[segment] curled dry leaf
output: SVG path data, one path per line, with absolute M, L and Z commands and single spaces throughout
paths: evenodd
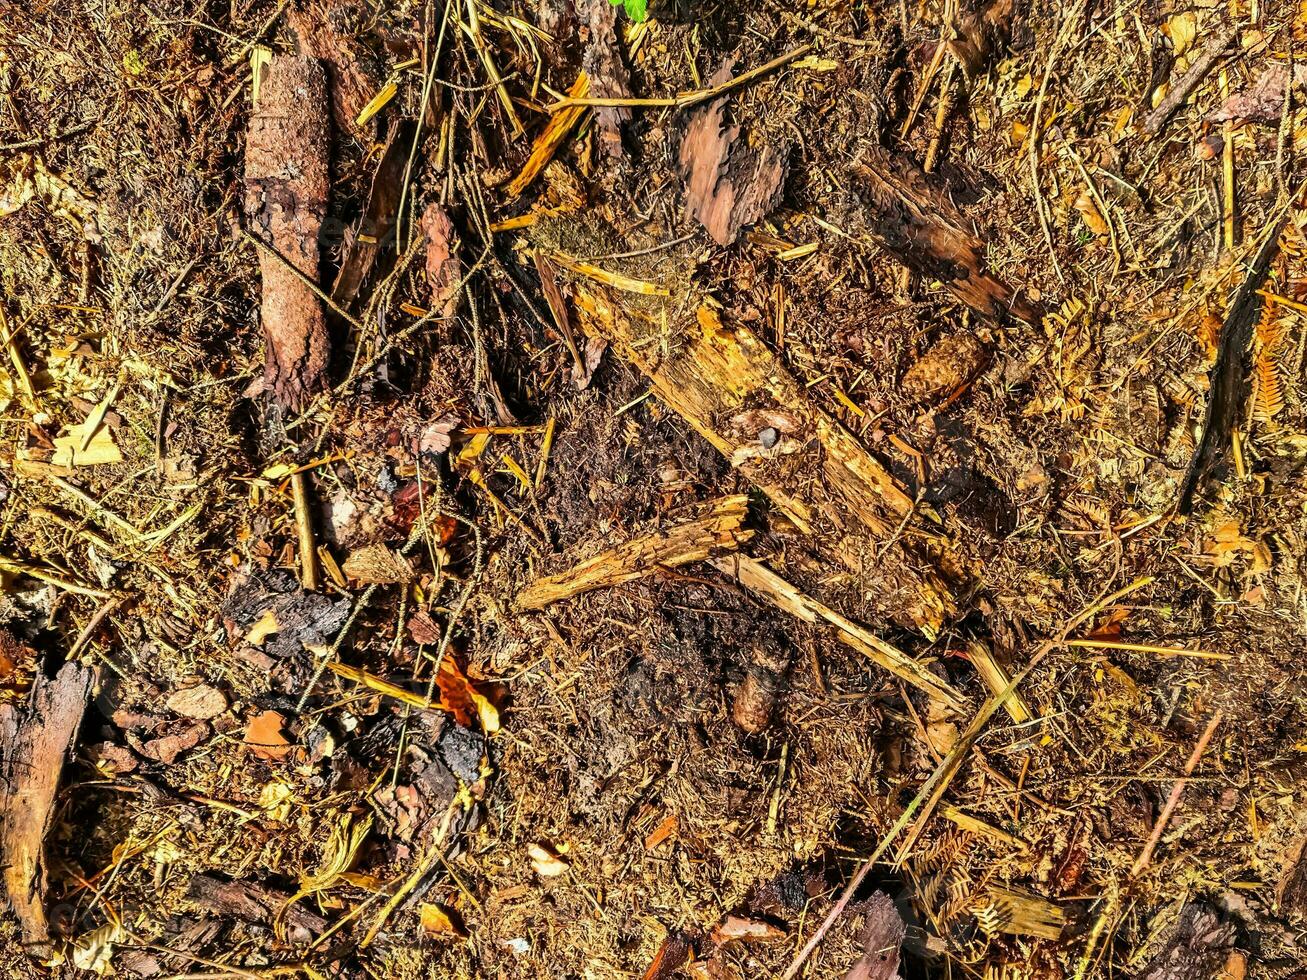
M 528 846 L 527 852 L 536 873 L 543 877 L 557 877 L 566 873 L 570 867 L 570 863 L 562 857 L 553 849 L 546 845 L 535 843 Z

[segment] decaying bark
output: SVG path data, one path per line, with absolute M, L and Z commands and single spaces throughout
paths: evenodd
M 1217 976 L 1229 953 L 1234 948 L 1235 928 L 1222 921 L 1214 911 L 1199 903 L 1192 903 L 1185 906 L 1178 919 L 1165 936 L 1160 949 L 1137 976 L 1139 980 L 1211 980 Z
M 578 13 L 588 22 L 589 40 L 582 58 L 582 68 L 589 81 L 590 96 L 597 98 L 627 98 L 631 96 L 629 71 L 622 59 L 619 44 L 617 8 L 606 0 L 583 0 L 578 5 Z M 622 129 L 631 119 L 631 109 L 626 107 L 600 107 L 595 110 L 595 125 L 600 137 L 600 145 L 606 155 L 616 157 L 623 155 Z
M 343 30 L 343 20 L 350 12 L 348 4 L 320 2 L 315 0 L 302 9 L 290 9 L 285 17 L 296 37 L 302 54 L 325 63 L 329 82 L 331 104 L 334 120 L 341 132 L 365 132 L 368 127 L 356 124 L 359 115 L 382 86 L 382 73 L 377 59 L 370 49 Z
M 245 208 L 253 233 L 279 254 L 271 254 L 265 246 L 258 251 L 263 284 L 261 311 L 266 345 L 264 384 L 285 407 L 298 408 L 323 387 L 329 352 L 329 340 L 324 312 L 317 296 L 282 258 L 315 284 L 319 277 L 319 236 L 328 200 L 329 127 L 325 72 L 317 60 L 278 55 L 269 61 L 261 79 L 260 96 L 251 118 L 247 144 L 245 178 Z
M 96 673 L 75 663 L 65 664 L 53 679 L 38 674 L 26 705 L 0 704 L 0 864 L 3 868 L 4 895 L 21 925 L 24 941 L 39 948 L 49 940 L 49 925 L 45 904 L 47 884 L 44 847 L 63 764 L 74 744 Z
M 888 618 L 931 635 L 957 610 L 950 590 L 930 565 L 900 542 L 885 542 L 913 511 L 913 502 L 887 471 L 843 425 L 816 404 L 763 343 L 744 325 L 726 326 L 714 310 L 704 305 L 686 334 L 662 338 L 662 321 L 625 305 L 612 293 L 588 280 L 574 285 L 575 311 L 583 331 L 609 341 L 617 352 L 649 376 L 657 396 L 687 421 L 769 497 L 797 528 L 827 547 L 858 575 L 874 562 L 875 574 L 863 578 L 875 590 L 866 597 Z
M 906 927 L 893 902 L 885 893 L 877 891 L 868 901 L 866 915 L 860 939 L 864 952 L 856 964 L 846 975 L 845 980 L 898 980 L 902 944 L 906 934 Z
M 973 78 L 984 72 L 997 52 L 1006 46 L 1010 35 L 1015 7 L 1015 0 L 982 0 L 976 9 L 960 11 L 954 24 L 955 36 L 947 42 L 949 50 L 962 65 L 968 77 Z
M 225 918 L 233 918 L 256 925 L 270 926 L 284 907 L 289 939 L 297 943 L 308 942 L 325 931 L 327 924 L 323 918 L 298 906 L 286 907 L 291 894 L 246 881 L 227 881 L 213 875 L 199 874 L 192 878 L 188 887 L 188 898 L 206 911 Z
M 438 309 L 444 318 L 452 317 L 457 310 L 463 276 L 459 236 L 447 211 L 437 203 L 432 203 L 424 211 L 420 221 L 426 244 L 425 267 L 426 277 L 431 290 L 431 301 L 433 309 Z
M 954 710 L 963 711 L 967 709 L 966 699 L 946 681 L 926 670 L 915 660 L 862 626 L 801 591 L 758 561 L 743 555 L 717 557 L 711 562 L 718 570 L 732 577 L 742 586 L 784 611 L 810 624 L 825 623 L 835 627 L 837 638 L 846 645 L 867 657 L 897 677 Z
M 670 568 L 705 559 L 737 548 L 752 537 L 753 532 L 743 526 L 748 510 L 746 495 L 733 495 L 694 507 L 691 518 L 665 529 L 636 538 L 586 561 L 563 573 L 538 580 L 520 593 L 517 600 L 518 607 L 525 610 L 541 609 L 552 603 L 599 588 L 613 586 L 651 574 L 661 568 Z
M 723 97 L 692 113 L 680 146 L 679 162 L 685 177 L 688 207 L 718 243 L 725 246 L 734 242 L 742 227 L 766 216 L 779 202 L 783 188 L 787 147 L 779 147 L 763 140 L 753 146 L 740 125 L 727 123 L 725 117 L 727 98 Z M 731 78 L 729 63 L 711 79 L 712 84 L 721 84 Z
M 1003 323 L 1012 317 L 1033 324 L 1040 320 L 1039 308 L 987 270 L 984 244 L 951 199 L 942 180 L 927 173 L 908 157 L 875 146 L 865 149 L 853 172 L 860 181 L 859 192 L 868 208 L 866 231 L 892 256 L 917 273 L 943 283 L 956 297 L 979 313 Z

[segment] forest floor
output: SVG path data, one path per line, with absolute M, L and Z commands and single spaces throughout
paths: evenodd
M 20 976 L 417 978 L 1118 977 L 1182 980 L 1307 977 L 1307 400 L 1307 6 L 1292 0 L 899 4 L 664 2 L 613 8 L 604 0 L 242 0 L 37 3 L 0 5 L 0 829 L 0 971 Z

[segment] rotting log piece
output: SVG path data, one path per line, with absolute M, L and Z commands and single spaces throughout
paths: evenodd
M 329 353 L 329 338 L 324 312 L 317 295 L 295 271 L 315 284 L 319 278 L 319 237 L 328 202 L 329 123 L 325 72 L 317 60 L 277 55 L 266 64 L 249 126 L 245 174 L 245 209 L 252 231 L 265 245 L 258 250 L 263 286 L 261 313 L 266 345 L 264 385 L 284 407 L 297 408 L 323 388 Z
M 517 605 L 522 610 L 537 610 L 555 602 L 599 588 L 613 586 L 651 574 L 662 568 L 670 568 L 713 557 L 735 549 L 752 537 L 753 532 L 742 525 L 747 517 L 748 503 L 746 495 L 732 495 L 694 507 L 689 518 L 664 529 L 635 538 L 559 574 L 538 580 L 518 594 Z
M 44 843 L 52 821 L 55 798 L 65 760 L 74 745 L 96 673 L 76 663 L 65 664 L 53 678 L 38 674 L 26 705 L 0 704 L 0 865 L 3 869 L 4 897 L 19 921 L 24 941 L 40 953 L 49 939 L 49 923 L 46 907 L 47 882 Z
M 909 523 L 914 504 L 889 473 L 840 422 L 816 404 L 756 335 L 742 325 L 727 326 L 707 304 L 699 307 L 695 322 L 684 332 L 664 337 L 661 317 L 646 313 L 589 280 L 573 284 L 577 319 L 584 332 L 608 340 L 616 351 L 648 376 L 658 397 L 681 416 L 773 501 L 783 514 L 820 547 L 828 548 L 858 576 L 878 613 L 931 636 L 957 611 L 951 591 L 926 557 L 913 551 L 895 531 Z
M 887 252 L 910 269 L 947 287 L 957 298 L 982 315 L 1002 323 L 1014 318 L 1034 325 L 1042 319 L 1039 309 L 1019 292 L 986 269 L 985 246 L 950 197 L 943 180 L 924 171 L 911 158 L 874 146 L 866 148 L 853 168 L 859 194 L 868 207 L 865 230 Z

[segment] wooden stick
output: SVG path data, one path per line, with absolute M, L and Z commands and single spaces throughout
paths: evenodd
M 711 562 L 718 569 L 779 608 L 808 623 L 815 623 L 822 620 L 836 627 L 839 639 L 897 677 L 957 711 L 966 711 L 967 700 L 946 681 L 927 671 L 917 661 L 862 626 L 802 592 L 758 561 L 743 555 L 720 557 Z
M 1209 651 L 1169 647 L 1156 645 L 1093 639 L 1085 639 L 1067 640 L 1066 646 L 1095 649 L 1107 649 L 1156 654 L 1166 656 L 1179 656 L 1213 660 L 1231 660 L 1233 655 Z
M 315 592 L 320 586 L 321 582 L 320 570 L 316 550 L 316 544 L 309 500 L 306 474 L 300 470 L 291 474 L 290 480 L 294 505 L 295 519 L 301 568 L 301 582 L 304 589 Z
M 696 509 L 692 518 L 665 529 L 635 538 L 577 565 L 565 572 L 537 580 L 520 593 L 516 602 L 520 610 L 539 610 L 550 604 L 596 589 L 620 584 L 645 576 L 663 568 L 670 568 L 706 559 L 727 550 L 733 550 L 753 536 L 753 531 L 743 527 L 748 508 L 747 496 L 741 494 L 718 499 Z
M 1136 877 L 1150 862 L 1155 848 L 1170 821 L 1171 817 L 1183 794 L 1187 781 L 1207 747 L 1222 719 L 1224 713 L 1218 709 L 1214 714 L 1195 746 L 1184 768 L 1182 777 L 1176 782 L 1145 846 L 1130 871 L 1130 878 Z
M 638 98 L 576 98 L 570 97 L 559 100 L 549 106 L 548 111 L 553 113 L 576 106 L 605 107 L 688 107 L 714 98 L 743 85 L 777 68 L 785 65 L 809 53 L 812 49 L 812 44 L 805 44 L 764 64 L 722 83 L 672 97 Z

